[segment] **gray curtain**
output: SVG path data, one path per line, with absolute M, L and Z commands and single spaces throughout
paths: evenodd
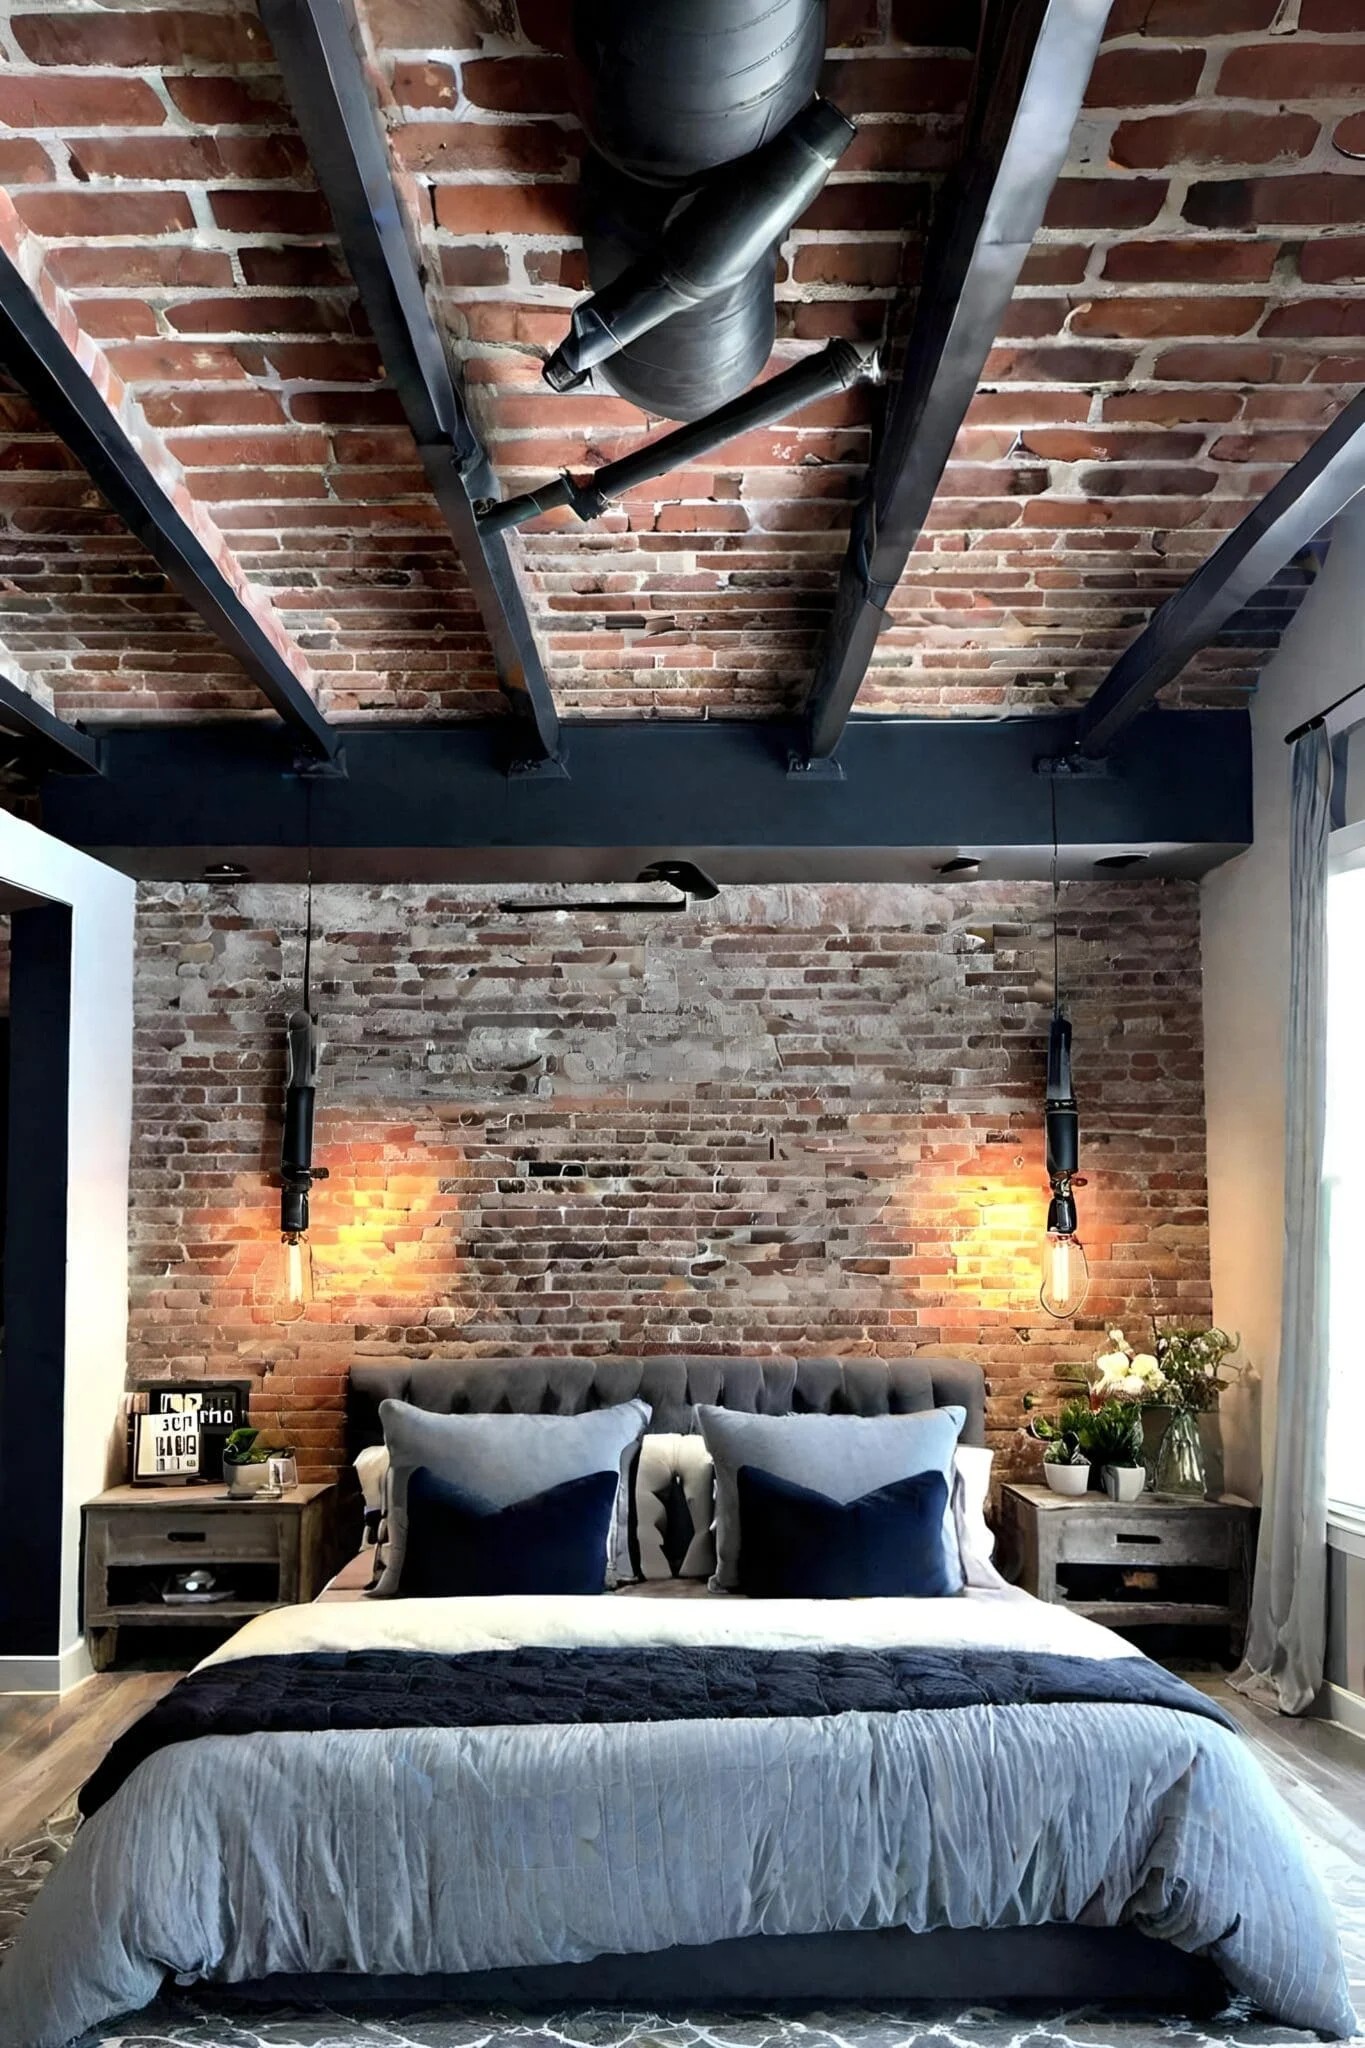
M 1291 752 L 1290 979 L 1286 1045 L 1285 1207 L 1281 1329 L 1274 1452 L 1264 1489 L 1250 1621 L 1243 1662 L 1230 1681 L 1240 1691 L 1287 1714 L 1303 1713 L 1322 1685 L 1326 1631 L 1326 1438 L 1328 1390 L 1326 1258 L 1327 1242 L 1323 1181 L 1326 1045 L 1325 907 L 1332 771 L 1330 743 L 1320 725 L 1295 742 Z

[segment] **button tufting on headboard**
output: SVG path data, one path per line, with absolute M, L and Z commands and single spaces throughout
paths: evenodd
M 984 1384 L 981 1368 L 974 1363 L 923 1355 L 888 1360 L 864 1357 L 799 1359 L 670 1355 L 640 1358 L 506 1358 L 356 1364 L 351 1371 L 348 1396 L 348 1457 L 382 1438 L 377 1409 L 384 1398 L 400 1398 L 430 1411 L 444 1413 L 534 1412 L 571 1414 L 640 1397 L 651 1405 L 654 1431 L 688 1432 L 695 1428 L 695 1406 L 707 1403 L 761 1413 L 811 1412 L 873 1415 L 921 1410 L 952 1403 L 967 1408 L 964 1443 L 984 1444 Z

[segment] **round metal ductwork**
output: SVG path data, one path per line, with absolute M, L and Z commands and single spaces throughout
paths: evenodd
M 649 412 L 682 422 L 697 419 L 746 389 L 767 362 L 775 337 L 774 289 L 777 251 L 775 245 L 734 285 L 695 308 L 678 313 L 624 347 L 597 371 L 620 395 Z M 590 281 L 595 292 L 613 283 L 638 259 L 650 255 L 677 200 L 677 192 L 631 180 L 591 153 L 584 161 L 581 184 L 582 230 Z
M 681 0 L 575 0 L 573 15 L 577 109 L 593 148 L 636 179 L 666 183 L 687 180 L 750 153 L 780 129 L 815 92 L 826 43 L 826 0 Z
M 582 229 L 590 282 L 598 293 L 658 248 L 665 226 L 682 203 L 724 179 L 743 179 L 742 161 L 776 136 L 810 101 L 817 85 L 826 41 L 827 0 L 574 0 L 575 98 L 591 147 L 582 175 Z M 739 280 L 630 341 L 596 369 L 596 376 L 643 410 L 673 420 L 695 420 L 742 393 L 766 365 L 775 337 L 774 288 L 777 248 L 774 241 Z

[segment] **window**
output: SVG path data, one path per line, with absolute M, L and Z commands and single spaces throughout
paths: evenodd
M 1365 1514 L 1365 833 L 1355 827 L 1335 834 L 1327 900 L 1328 1002 L 1326 1113 L 1324 1168 L 1328 1246 L 1328 1335 L 1330 1378 L 1327 1481 L 1329 1502 L 1354 1516 Z

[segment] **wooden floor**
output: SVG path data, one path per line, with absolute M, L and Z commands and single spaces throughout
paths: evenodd
M 177 1673 L 157 1670 L 117 1672 L 94 1677 L 59 1701 L 50 1696 L 0 1695 L 0 1851 L 13 1845 L 60 1808 L 79 1788 L 116 1737 L 174 1683 Z M 1365 1866 L 1365 1741 L 1326 1721 L 1278 1717 L 1242 1699 L 1219 1675 L 1190 1673 L 1191 1680 L 1220 1700 L 1243 1728 L 1283 1797 L 1304 1824 Z
M 161 1670 L 111 1673 L 93 1677 L 60 1699 L 51 1695 L 0 1695 L 0 1853 L 20 1841 L 57 1811 L 88 1777 L 116 1737 L 169 1689 L 179 1674 Z

